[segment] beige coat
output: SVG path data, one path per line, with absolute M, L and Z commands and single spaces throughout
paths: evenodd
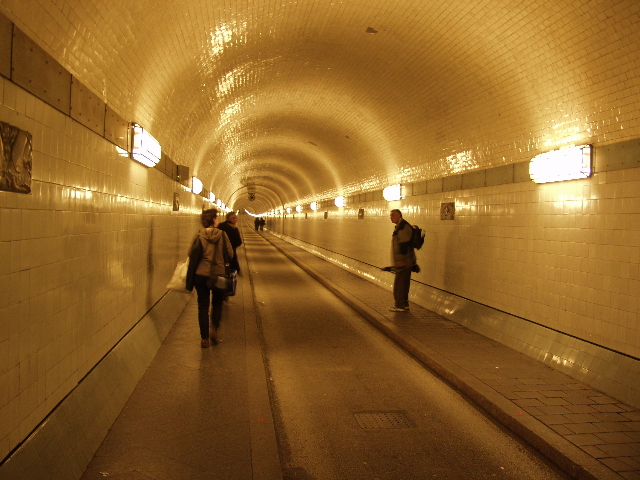
M 229 240 L 226 233 L 217 228 L 211 227 L 202 229 L 197 233 L 203 248 L 203 252 L 195 274 L 204 276 L 217 275 L 224 275 L 225 271 L 224 250 L 226 250 L 229 260 L 233 257 L 233 251 Z

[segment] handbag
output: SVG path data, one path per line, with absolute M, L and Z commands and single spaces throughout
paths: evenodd
M 189 262 L 188 256 L 185 262 L 178 262 L 171 279 L 167 285 L 166 288 L 170 290 L 178 291 L 184 293 L 190 293 L 186 288 L 186 280 Z

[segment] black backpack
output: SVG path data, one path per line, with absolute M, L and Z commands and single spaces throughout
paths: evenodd
M 413 225 L 412 228 L 412 245 L 414 249 L 418 250 L 423 246 L 424 242 L 425 233 L 417 225 Z

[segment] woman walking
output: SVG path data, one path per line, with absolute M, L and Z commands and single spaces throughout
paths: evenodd
M 226 295 L 226 291 L 215 287 L 217 276 L 226 274 L 225 257 L 230 259 L 234 256 L 231 244 L 225 232 L 217 228 L 218 222 L 217 209 L 209 209 L 202 212 L 201 217 L 202 228 L 195 237 L 189 251 L 189 264 L 187 276 L 187 289 L 191 290 L 195 287 L 197 293 L 198 317 L 202 348 L 208 348 L 211 341 L 215 345 L 218 341 L 218 330 L 221 320 L 223 301 Z

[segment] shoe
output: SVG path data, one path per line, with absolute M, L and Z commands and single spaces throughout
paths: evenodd
M 210 344 L 210 343 L 209 339 L 201 339 L 201 347 L 204 348 L 208 348 Z
M 212 343 L 217 344 L 218 342 L 218 334 L 216 326 L 210 325 L 209 330 L 209 337 Z
M 389 308 L 389 310 L 393 312 L 402 312 L 407 311 L 410 309 L 407 307 L 397 307 L 394 306 Z

